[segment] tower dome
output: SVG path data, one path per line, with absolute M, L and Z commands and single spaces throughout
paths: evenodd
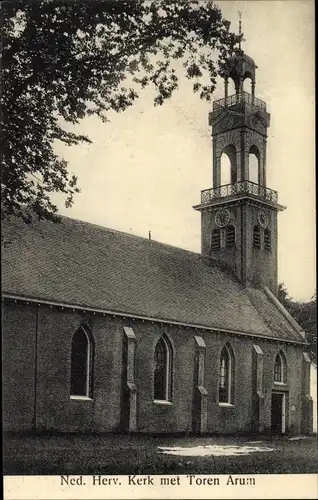
M 243 83 L 246 78 L 251 79 L 252 89 L 254 89 L 255 83 L 255 75 L 257 67 L 254 60 L 249 56 L 245 54 L 241 49 L 237 54 L 231 57 L 227 60 L 226 67 L 224 72 L 224 76 L 225 80 L 232 79 L 234 83 L 237 94 L 243 90 Z
M 239 42 L 238 48 L 233 56 L 230 57 L 226 62 L 224 73 L 225 87 L 225 96 L 227 99 L 228 91 L 228 83 L 229 77 L 234 82 L 236 94 L 240 94 L 243 90 L 243 84 L 245 79 L 248 78 L 251 80 L 251 87 L 252 95 L 254 98 L 255 90 L 255 74 L 257 67 L 253 59 L 249 56 L 245 54 L 241 47 L 241 42 L 245 39 L 242 36 L 242 14 L 243 13 L 239 12 L 239 34 L 238 36 Z

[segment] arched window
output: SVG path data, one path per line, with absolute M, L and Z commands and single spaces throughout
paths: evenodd
M 256 225 L 253 230 L 253 246 L 256 248 L 261 248 L 261 242 L 260 231 L 260 227 Z
M 249 72 L 245 72 L 244 77 L 242 84 L 242 90 L 249 93 L 249 94 L 253 94 L 253 75 Z
M 236 89 L 234 80 L 232 78 L 228 78 L 228 96 L 232 96 L 232 95 L 236 94 Z
M 249 181 L 254 182 L 252 183 L 260 184 L 259 179 L 259 171 L 260 159 L 260 155 L 259 151 L 257 147 L 253 145 L 250 149 L 249 152 L 249 157 L 248 161 L 249 169 Z
M 235 227 L 232 225 L 228 225 L 226 228 L 226 247 L 228 248 L 235 247 Z
M 270 252 L 271 250 L 271 232 L 267 227 L 264 231 L 264 248 L 265 250 Z
M 92 362 L 92 355 L 93 345 L 91 337 L 83 327 L 82 327 L 77 330 L 73 336 L 71 348 L 71 385 L 70 392 L 71 396 L 91 397 L 91 384 Z
M 221 163 L 221 185 L 234 184 L 237 180 L 237 156 L 236 149 L 234 145 L 228 145 L 223 149 L 220 161 Z
M 219 250 L 221 245 L 221 235 L 220 230 L 221 229 L 217 228 L 212 231 L 212 245 L 211 243 L 212 250 Z
M 233 353 L 230 346 L 226 345 L 222 350 L 220 360 L 219 386 L 219 403 L 225 403 L 229 404 L 233 403 L 234 389 L 234 358 Z
M 282 384 L 286 383 L 287 375 L 287 367 L 285 357 L 280 351 L 275 358 L 274 369 L 274 382 L 277 383 Z
M 154 400 L 165 401 L 171 401 L 172 397 L 172 366 L 173 356 L 171 344 L 168 338 L 164 334 L 158 341 L 155 349 L 154 360 Z

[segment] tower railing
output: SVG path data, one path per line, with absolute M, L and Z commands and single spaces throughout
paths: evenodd
M 218 198 L 222 198 L 235 195 L 245 194 L 249 194 L 263 199 L 269 201 L 277 203 L 278 199 L 278 192 L 250 181 L 239 181 L 235 183 L 223 185 L 219 187 L 213 188 L 208 189 L 201 191 L 201 204 L 207 204 Z
M 245 103 L 254 107 L 259 108 L 266 111 L 266 103 L 245 91 L 242 92 L 234 94 L 225 98 L 223 98 L 213 102 L 213 114 L 218 114 L 225 108 L 237 105 L 238 104 Z

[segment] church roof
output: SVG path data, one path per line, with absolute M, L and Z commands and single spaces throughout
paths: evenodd
M 205 262 L 199 254 L 114 230 L 62 216 L 60 224 L 44 221 L 28 225 L 19 220 L 11 219 L 10 224 L 4 222 L 2 230 L 5 240 L 12 241 L 2 251 L 2 294 L 89 308 L 206 327 L 293 341 L 303 342 L 301 336 L 263 290 L 252 287 L 244 287 L 228 272 L 215 265 Z

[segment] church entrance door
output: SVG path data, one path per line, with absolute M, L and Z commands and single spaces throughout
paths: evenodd
M 271 429 L 272 433 L 277 434 L 284 434 L 286 429 L 285 416 L 285 393 L 272 392 L 271 416 Z

